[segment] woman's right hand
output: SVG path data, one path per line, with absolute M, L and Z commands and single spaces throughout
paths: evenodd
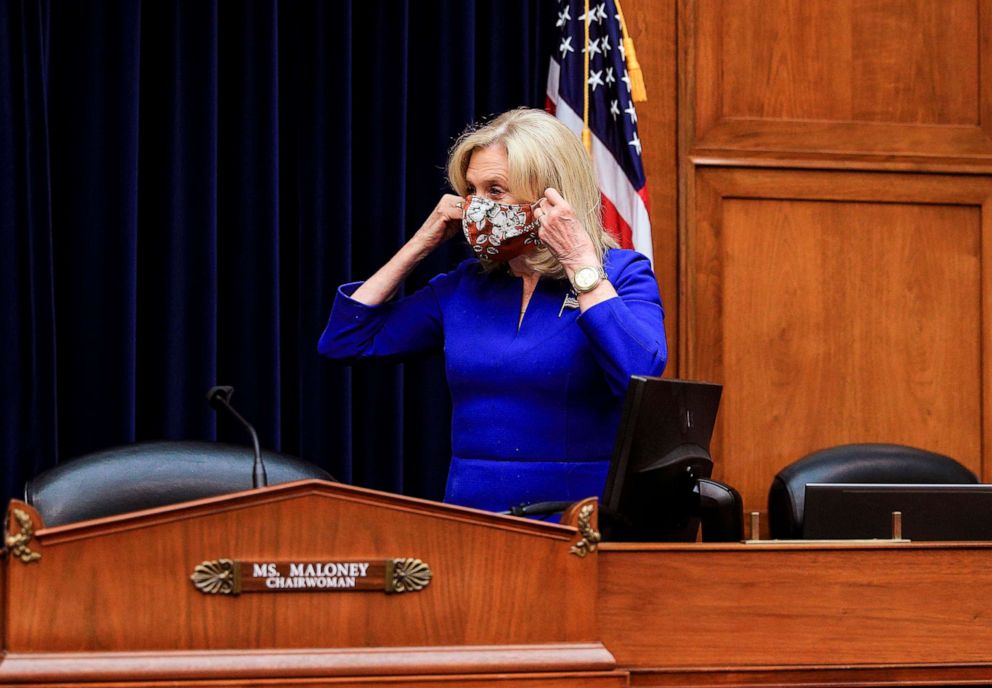
M 456 234 L 461 230 L 465 202 L 463 198 L 450 194 L 444 194 L 435 208 L 412 238 L 424 252 L 425 255 Z
M 445 194 L 423 224 L 406 244 L 381 268 L 352 293 L 351 299 L 372 306 L 380 304 L 389 299 L 409 273 L 428 255 L 442 243 L 459 231 L 462 222 L 464 201 L 461 197 L 449 194 Z

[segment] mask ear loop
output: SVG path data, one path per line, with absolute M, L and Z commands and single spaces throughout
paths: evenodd
M 543 210 L 541 205 L 547 198 L 542 197 L 530 205 L 533 221 L 527 225 L 525 229 L 528 231 L 535 232 L 540 226 L 540 220 L 537 215 L 537 210 Z M 544 244 L 540 240 L 535 234 L 534 238 L 537 245 L 543 248 Z
M 531 211 L 534 218 L 535 222 L 538 222 L 537 212 L 539 209 L 543 211 L 542 203 L 547 199 L 544 197 L 542 197 L 530 205 Z

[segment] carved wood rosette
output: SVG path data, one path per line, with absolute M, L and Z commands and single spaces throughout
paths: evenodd
M 428 585 L 432 578 L 432 571 L 426 563 L 418 559 L 412 558 L 403 558 L 387 561 L 386 570 L 386 592 L 396 593 L 420 591 Z
M 240 574 L 239 567 L 236 562 L 230 559 L 217 559 L 203 562 L 195 567 L 191 580 L 197 589 L 206 594 L 214 594 L 235 595 L 240 594 Z

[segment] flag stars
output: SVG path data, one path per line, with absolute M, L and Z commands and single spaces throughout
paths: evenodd
M 609 43 L 609 35 L 604 35 L 600 40 L 600 45 L 604 55 L 605 55 L 613 48 Z
M 615 100 L 611 100 L 610 112 L 613 117 L 614 122 L 616 121 L 617 117 L 620 113 L 618 105 L 618 101 L 614 99 Z
M 597 7 L 591 10 L 591 19 L 596 21 L 599 25 L 603 21 L 607 19 L 607 15 L 605 9 L 605 3 L 600 3 Z
M 621 79 L 626 85 L 629 94 L 631 91 L 631 83 L 628 72 L 625 69 L 623 77 Z
M 566 5 L 563 11 L 558 14 L 558 19 L 555 27 L 560 27 L 567 23 L 567 21 L 571 20 L 570 9 L 568 5 Z
M 623 111 L 629 116 L 632 123 L 637 123 L 637 117 L 633 102 L 630 102 L 629 106 Z
M 642 151 L 641 143 L 636 132 L 635 131 L 634 138 L 630 141 L 628 141 L 628 145 L 633 146 L 635 149 L 637 154 L 640 155 Z
M 571 45 L 572 36 L 568 36 L 562 40 L 559 50 L 563 59 L 565 58 L 568 52 L 574 52 L 574 49 Z
M 626 60 L 625 55 L 625 51 L 622 39 L 618 44 L 617 46 L 620 52 L 621 58 L 621 60 L 625 61 Z
M 606 67 L 606 75 L 604 78 L 605 84 L 612 84 L 616 82 L 615 76 L 614 76 L 612 67 Z
M 590 70 L 590 77 L 588 81 L 589 86 L 591 86 L 593 92 L 595 92 L 597 86 L 603 86 L 604 84 L 602 77 L 603 70 L 595 71 Z
M 588 48 L 588 51 L 591 56 L 601 53 L 600 44 L 600 39 L 595 39 L 590 41 Z M 584 48 L 582 52 L 587 52 Z

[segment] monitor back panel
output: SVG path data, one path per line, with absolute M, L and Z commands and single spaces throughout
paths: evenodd
M 803 534 L 805 539 L 890 539 L 893 535 L 893 512 L 901 512 L 903 538 L 917 541 L 992 540 L 992 485 L 876 484 L 808 484 L 806 494 Z
M 690 445 L 697 446 L 708 453 L 722 390 L 722 385 L 706 382 L 633 376 L 628 389 L 604 494 L 604 506 L 618 511 L 625 481 L 679 447 Z

